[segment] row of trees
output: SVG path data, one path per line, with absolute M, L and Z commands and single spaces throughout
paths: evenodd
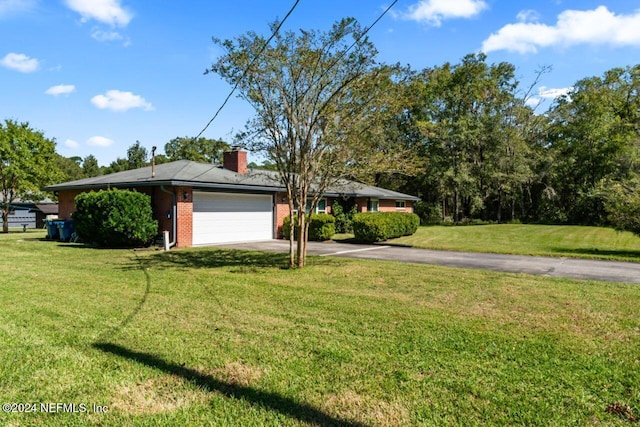
M 444 218 L 457 222 L 467 218 L 502 222 L 512 220 L 558 223 L 610 225 L 613 212 L 612 188 L 619 197 L 628 196 L 640 173 L 640 65 L 609 70 L 601 77 L 590 77 L 578 81 L 567 94 L 556 99 L 545 113 L 537 112 L 531 106 L 530 89 L 521 89 L 515 75 L 515 67 L 509 63 L 487 64 L 485 55 L 479 54 L 466 56 L 458 65 L 447 64 L 415 74 L 412 83 L 416 97 L 407 106 L 413 125 L 420 131 L 415 135 L 424 167 L 420 173 L 412 177 L 386 176 L 378 179 L 385 185 L 418 195 Z
M 151 152 L 138 141 L 137 141 L 127 149 L 126 157 L 119 157 L 108 165 L 100 166 L 94 155 L 88 155 L 84 159 L 78 156 L 68 158 L 56 154 L 54 160 L 61 173 L 64 181 L 69 181 L 140 168 L 151 164 Z M 164 145 L 165 154 L 155 154 L 155 164 L 160 164 L 180 160 L 190 160 L 218 164 L 222 162 L 222 153 L 229 149 L 229 144 L 219 139 L 176 137 Z

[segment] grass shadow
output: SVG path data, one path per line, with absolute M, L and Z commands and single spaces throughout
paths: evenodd
M 248 268 L 271 268 L 273 267 L 288 268 L 288 254 L 227 249 L 189 249 L 187 250 L 177 250 L 165 252 L 159 252 L 146 257 L 145 262 L 146 266 L 158 269 L 181 268 L 190 268 L 203 269 L 222 267 L 237 267 L 241 269 Z
M 559 253 L 566 254 L 569 256 L 573 255 L 578 256 L 586 256 L 586 255 L 606 260 L 613 260 L 611 259 L 640 262 L 640 251 L 636 250 L 601 250 L 597 248 L 574 248 L 570 249 L 566 248 L 552 248 L 552 251 Z
M 124 358 L 160 371 L 183 378 L 210 392 L 217 392 L 227 397 L 246 401 L 259 406 L 273 410 L 306 423 L 325 426 L 350 426 L 357 427 L 364 426 L 364 424 L 338 418 L 326 413 L 315 407 L 278 394 L 259 390 L 249 387 L 223 381 L 190 368 L 177 364 L 169 362 L 153 354 L 135 351 L 116 344 L 105 342 L 99 342 L 92 345 L 95 349 Z

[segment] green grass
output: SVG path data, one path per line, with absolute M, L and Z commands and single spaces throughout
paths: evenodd
M 107 406 L 108 413 L 0 414 L 0 425 L 386 425 L 628 425 L 630 417 L 640 415 L 640 288 L 636 285 L 601 283 L 385 262 L 311 257 L 305 270 L 285 270 L 286 255 L 235 251 L 213 248 L 155 252 L 89 249 L 78 245 L 41 241 L 42 232 L 0 235 L 3 259 L 0 269 L 0 391 L 3 402 L 72 403 Z
M 409 244 L 419 248 L 460 251 L 529 255 L 632 261 L 640 262 L 640 237 L 628 232 L 621 232 L 608 228 L 580 226 L 530 225 L 503 224 L 499 225 L 463 226 L 421 226 L 414 235 L 391 240 L 391 243 Z

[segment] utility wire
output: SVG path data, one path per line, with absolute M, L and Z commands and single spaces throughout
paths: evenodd
M 370 26 L 366 27 L 364 32 L 344 51 L 338 56 L 330 66 L 326 68 L 322 74 L 315 80 L 308 90 L 326 75 L 350 50 L 371 30 L 391 9 L 399 0 L 394 0 L 377 18 Z
M 300 0 L 296 0 L 295 2 L 283 19 L 278 25 L 272 34 L 269 38 L 264 44 L 261 49 L 244 71 L 242 75 L 238 80 L 222 104 L 211 119 L 206 125 L 194 139 L 197 140 L 208 128 L 211 124 L 217 117 L 221 111 L 225 106 L 241 82 L 246 76 L 249 71 L 254 64 L 259 58 L 271 41 L 277 34 L 284 23 L 287 19 L 292 13 L 297 6 Z

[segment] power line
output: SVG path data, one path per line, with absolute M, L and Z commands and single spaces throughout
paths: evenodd
M 314 81 L 312 86 L 326 75 L 328 71 L 340 61 L 358 42 L 377 24 L 390 10 L 399 0 L 394 0 L 377 18 L 370 26 L 366 27 L 364 32 L 344 51 L 335 60 L 330 66 L 326 68 L 322 74 Z
M 267 47 L 271 41 L 277 34 L 284 23 L 287 19 L 292 13 L 297 6 L 300 0 L 296 0 L 295 2 L 283 19 L 278 25 L 272 34 L 269 38 L 264 44 L 261 49 L 244 71 L 242 75 L 238 80 L 222 104 L 211 119 L 195 138 L 193 138 L 197 140 L 207 129 L 216 118 L 227 103 L 241 82 L 246 76 L 250 69 L 262 54 Z

